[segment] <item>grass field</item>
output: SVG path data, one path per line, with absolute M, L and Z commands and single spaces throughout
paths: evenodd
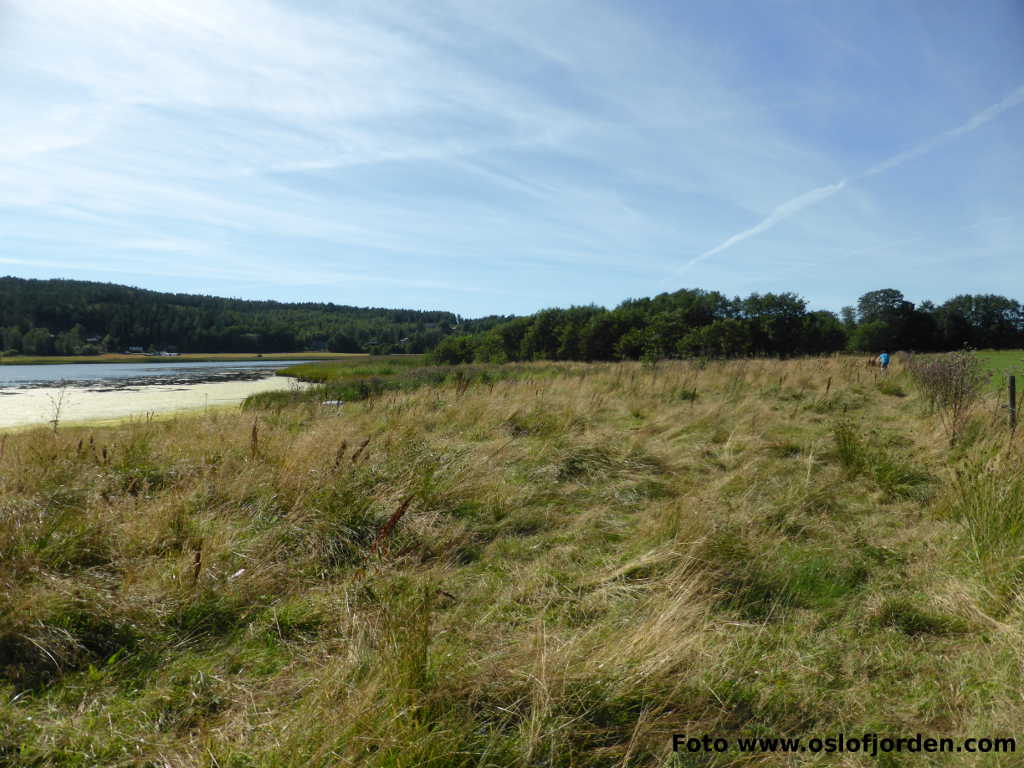
M 977 353 L 984 362 L 986 368 L 992 375 L 991 386 L 994 388 L 1005 387 L 1005 374 L 1014 374 L 1017 378 L 1019 390 L 1024 384 L 1024 350 L 981 350 Z
M 391 376 L 401 371 L 423 365 L 424 355 L 389 355 L 385 356 L 353 356 L 340 360 L 295 365 L 278 370 L 279 375 L 291 376 L 310 382 L 323 383 L 359 377 L 375 376 L 384 377 Z
M 0 764 L 24 766 L 356 766 L 687 766 L 1018 766 L 1020 754 L 812 754 L 672 753 L 672 735 L 857 736 L 981 738 L 1019 737 L 1024 715 L 1024 438 L 1009 436 L 993 395 L 978 405 L 955 448 L 897 364 L 884 380 L 858 359 L 478 366 L 328 408 L 316 397 L 250 403 L 249 409 L 103 428 L 42 429 L 0 437 Z
M 279 360 L 371 360 L 372 356 L 361 354 L 318 352 L 288 352 L 286 353 L 265 353 L 260 355 L 249 353 L 187 353 L 172 357 L 149 356 L 140 354 L 119 354 L 115 353 L 87 356 L 0 356 L 0 365 L 66 364 L 71 363 L 113 363 L 212 362 L 220 361 Z

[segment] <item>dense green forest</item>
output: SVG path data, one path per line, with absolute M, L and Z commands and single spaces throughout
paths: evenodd
M 882 349 L 932 351 L 970 347 L 1003 349 L 1024 347 L 1024 311 L 1017 301 L 997 295 L 960 295 L 938 306 L 928 300 L 916 306 L 895 289 L 871 291 L 839 313 L 809 310 L 806 301 L 794 293 L 770 293 L 730 298 L 719 292 L 689 289 L 624 302 L 610 310 L 595 305 L 544 310 L 526 317 L 500 316 L 466 319 L 452 312 L 355 307 L 320 303 L 295 304 L 164 293 L 105 283 L 64 280 L 34 280 L 0 277 L 0 352 L 36 355 L 96 354 L 133 348 L 187 352 L 281 352 L 323 349 L 336 352 L 420 353 L 433 350 L 436 361 L 446 363 L 527 360 L 608 360 L 691 356 L 802 355 L 848 350 L 874 352 Z
M 0 281 L 0 349 L 8 354 L 50 355 L 93 354 L 126 350 L 131 347 L 186 352 L 282 352 L 321 349 L 338 352 L 418 353 L 432 349 L 445 336 L 453 332 L 485 329 L 505 318 L 465 321 L 452 312 L 353 307 L 318 303 L 289 304 L 272 301 L 249 301 L 197 295 L 164 293 L 106 283 L 65 280 L 31 280 L 5 276 Z
M 926 351 L 957 349 L 966 345 L 977 348 L 1018 348 L 1024 346 L 1024 313 L 1018 301 L 995 295 L 960 295 L 938 306 L 928 300 L 916 306 L 895 289 L 874 290 L 861 296 L 856 306 L 844 307 L 840 316 L 828 311 L 809 311 L 805 300 L 793 293 L 752 294 L 744 299 L 696 289 L 661 294 L 653 298 L 627 300 L 611 311 L 594 305 L 545 310 L 528 317 L 515 318 L 478 333 L 455 335 L 442 339 L 433 355 L 438 362 L 497 362 L 509 360 L 601 360 L 701 356 L 732 357 L 750 355 L 788 356 L 826 353 L 843 350 L 876 352 L 884 349 Z

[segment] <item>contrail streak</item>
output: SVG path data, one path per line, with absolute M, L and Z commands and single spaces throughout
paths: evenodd
M 767 230 L 802 210 L 830 197 L 842 190 L 848 182 L 844 179 L 834 184 L 817 188 L 791 199 L 775 208 L 768 216 L 755 226 L 732 236 L 718 245 L 694 258 L 681 268 L 676 274 L 680 275 L 697 263 L 713 256 L 731 247 L 736 244 Z
M 961 125 L 930 139 L 915 147 L 895 155 L 887 159 L 858 175 L 855 179 L 866 178 L 883 172 L 929 152 L 942 144 L 969 133 L 999 117 L 1002 113 L 1024 102 L 1024 86 L 1021 86 L 1000 102 L 983 110 Z
M 1024 103 L 1024 84 L 1001 101 L 981 111 L 962 124 L 909 149 L 892 156 L 849 179 L 843 179 L 833 184 L 820 187 L 793 198 L 779 205 L 766 217 L 753 227 L 733 235 L 714 247 L 693 258 L 676 270 L 673 277 L 680 277 L 696 264 L 720 253 L 743 241 L 762 233 L 803 210 L 819 203 L 838 193 L 849 183 L 873 176 L 903 164 L 912 159 L 930 152 L 940 145 L 971 132 L 997 118 L 1010 109 Z

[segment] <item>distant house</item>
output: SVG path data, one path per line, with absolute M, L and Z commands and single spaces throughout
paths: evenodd
M 92 344 L 96 344 L 102 341 L 102 336 L 90 336 L 85 339 L 86 343 Z
M 164 351 L 160 351 L 158 354 L 163 357 L 172 357 L 179 356 L 179 352 Z
M 144 351 L 143 346 L 129 346 L 126 352 L 130 354 L 139 353 L 143 353 Z

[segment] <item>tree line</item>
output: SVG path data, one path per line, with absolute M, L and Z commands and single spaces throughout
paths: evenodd
M 49 355 L 96 354 L 136 348 L 188 352 L 273 352 L 323 350 L 338 352 L 409 353 L 432 352 L 437 363 L 533 360 L 610 360 L 693 356 L 728 357 L 755 355 L 788 356 L 850 351 L 912 350 L 935 351 L 963 348 L 1024 348 L 1024 312 L 1017 301 L 998 295 L 959 295 L 938 306 L 928 300 L 915 305 L 894 288 L 871 291 L 837 313 L 809 309 L 805 300 L 793 292 L 754 294 L 741 298 L 699 289 L 685 289 L 648 298 L 628 299 L 611 310 L 593 305 L 543 310 L 529 316 L 492 316 L 468 320 L 452 312 L 357 307 L 322 303 L 285 303 L 159 292 L 106 283 L 65 280 L 31 280 L 0 277 L 0 352 L 7 354 Z
M 319 303 L 288 303 L 232 299 L 198 295 L 165 293 L 106 283 L 66 280 L 35 280 L 7 277 L 0 278 L 0 351 L 6 354 L 50 355 L 95 354 L 136 348 L 188 352 L 273 352 L 322 350 L 345 352 L 416 353 L 432 350 L 446 335 L 487 326 L 485 321 L 466 321 L 452 312 L 357 307 Z
M 610 310 L 595 306 L 577 306 L 566 309 L 547 309 L 530 316 L 511 319 L 478 333 L 455 335 L 442 339 L 432 354 L 438 363 L 495 362 L 526 360 L 608 360 L 698 356 L 713 357 L 814 355 L 839 351 L 878 352 L 884 350 L 944 351 L 969 346 L 977 348 L 1024 348 L 1024 312 L 1017 301 L 996 295 L 959 295 L 938 306 L 927 300 L 916 306 L 895 289 L 876 290 L 862 295 L 855 306 L 844 307 L 840 314 L 808 309 L 806 301 L 793 292 L 758 294 L 730 299 L 720 292 L 686 289 L 649 298 L 630 299 Z

